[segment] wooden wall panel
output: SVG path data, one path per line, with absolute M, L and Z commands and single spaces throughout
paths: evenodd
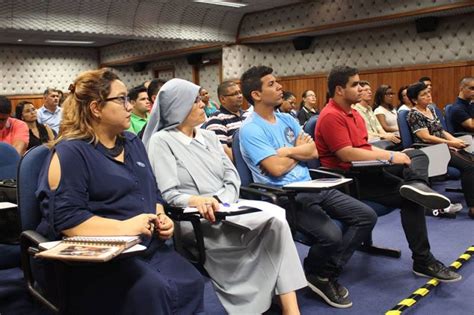
M 395 94 L 402 85 L 408 85 L 415 82 L 422 76 L 427 76 L 432 79 L 433 87 L 433 101 L 441 108 L 454 101 L 458 94 L 458 84 L 461 78 L 468 76 L 474 76 L 474 61 L 447 64 L 423 65 L 398 68 L 377 69 L 361 71 L 360 75 L 361 79 L 369 81 L 375 94 L 375 91 L 379 85 L 384 84 L 391 85 Z M 296 96 L 298 104 L 302 99 L 302 93 L 307 89 L 312 89 L 316 94 L 319 108 L 322 108 L 326 103 L 327 79 L 327 74 L 317 74 L 313 75 L 286 77 L 279 77 L 278 81 L 283 85 L 283 89 L 293 92 Z M 398 98 L 394 96 L 394 105 L 398 105 Z
M 12 113 L 14 113 L 17 104 L 22 101 L 30 101 L 36 108 L 40 108 L 43 104 L 43 95 L 41 94 L 39 95 L 19 95 L 7 96 L 10 100 L 12 104 Z

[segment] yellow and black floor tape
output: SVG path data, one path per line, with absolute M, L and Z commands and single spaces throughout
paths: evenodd
M 440 282 L 436 279 L 432 278 L 434 279 L 429 280 L 426 284 L 419 288 L 415 291 L 407 298 L 401 301 L 395 306 L 391 309 L 384 314 L 386 315 L 398 315 L 416 303 L 421 299 L 429 294 L 431 290 L 437 286 Z M 474 254 L 474 245 L 472 245 L 457 259 L 450 266 L 453 270 L 457 270 L 461 268 L 463 264 L 469 260 Z

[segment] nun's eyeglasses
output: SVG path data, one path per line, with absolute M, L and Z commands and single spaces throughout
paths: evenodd
M 127 105 L 129 104 L 130 100 L 131 99 L 127 96 L 116 96 L 118 97 L 113 97 L 105 99 L 105 101 L 114 101 L 119 104 L 121 104 L 127 111 Z

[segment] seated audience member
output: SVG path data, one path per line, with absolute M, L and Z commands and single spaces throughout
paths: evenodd
M 415 107 L 409 112 L 407 119 L 414 137 L 418 142 L 422 142 L 435 144 L 440 143 L 446 143 L 450 148 L 451 160 L 450 158 L 449 165 L 458 169 L 461 173 L 461 183 L 467 206 L 469 207 L 469 216 L 474 219 L 474 155 L 463 150 L 468 145 L 460 139 L 456 138 L 444 130 L 440 120 L 437 116 L 434 108 L 429 105 L 432 102 L 430 90 L 424 83 L 420 82 L 410 86 L 407 91 L 408 96 Z
M 360 81 L 361 91 L 361 96 L 360 101 L 352 107 L 357 110 L 362 117 L 363 117 L 368 134 L 368 142 L 374 142 L 380 140 L 385 140 L 393 142 L 394 147 L 401 142 L 400 138 L 393 133 L 387 132 L 383 129 L 379 121 L 376 117 L 372 109 L 371 103 L 372 99 L 372 92 L 370 84 L 368 81 Z
M 152 106 L 150 107 L 152 108 L 155 101 L 157 95 L 162 86 L 167 82 L 161 79 L 153 79 L 150 83 L 147 88 L 148 99 L 150 100 Z M 150 111 L 151 113 L 151 108 Z
M 306 90 L 302 95 L 303 100 L 302 100 L 301 104 L 301 108 L 298 113 L 297 116 L 300 125 L 304 125 L 308 119 L 315 115 L 319 114 L 317 106 L 317 99 L 315 94 L 314 91 L 310 90 Z
M 27 124 L 21 120 L 10 117 L 12 106 L 10 100 L 4 96 L 0 96 L 0 142 L 4 142 L 9 144 L 13 146 L 20 155 L 24 154 L 27 148 L 29 141 L 29 133 Z
M 59 132 L 59 129 L 62 117 L 62 110 L 59 106 L 60 94 L 56 89 L 48 88 L 43 92 L 43 99 L 44 101 L 43 106 L 38 109 L 37 114 L 39 123 L 49 126 L 53 130 L 56 136 Z
M 284 91 L 283 94 L 283 100 L 280 106 L 276 108 L 276 111 L 281 113 L 285 113 L 289 114 L 294 117 L 297 118 L 296 104 L 296 98 L 293 93 L 292 93 L 288 91 Z
M 152 167 L 155 172 L 158 186 L 168 204 L 179 207 L 195 207 L 205 219 L 201 225 L 205 241 L 206 251 L 206 260 L 204 267 L 213 281 L 217 295 L 229 314 L 261 314 L 270 307 L 273 294 L 279 295 L 284 314 L 299 314 L 295 290 L 306 286 L 306 281 L 292 237 L 282 209 L 279 217 L 265 211 L 238 216 L 237 227 L 229 217 L 226 221 L 216 221 L 215 212 L 220 210 L 228 203 L 236 203 L 239 197 L 240 180 L 237 171 L 226 155 L 216 135 L 212 132 L 197 127 L 205 120 L 204 104 L 199 96 L 199 86 L 181 79 L 172 79 L 163 86 L 157 101 L 160 111 L 153 111 L 143 139 L 146 145 Z M 190 223 L 181 225 L 184 237 L 191 231 Z M 231 85 L 222 90 L 231 89 L 240 92 L 237 85 Z M 245 226 L 238 226 L 239 222 Z
M 64 104 L 64 117 L 59 138 L 55 141 L 49 157 L 40 174 L 38 192 L 43 217 L 37 231 L 51 239 L 59 239 L 63 236 L 106 236 L 143 235 L 142 244 L 147 246 L 147 250 L 128 257 L 118 257 L 106 263 L 88 264 L 76 264 L 66 269 L 67 306 L 77 314 L 192 314 L 203 312 L 203 296 L 204 284 L 201 276 L 191 264 L 173 250 L 171 246 L 163 241 L 171 238 L 174 228 L 173 222 L 164 213 L 162 200 L 143 144 L 134 134 L 124 131 L 129 127 L 131 107 L 127 100 L 127 90 L 116 74 L 106 69 L 83 72 L 70 87 L 71 91 Z M 50 262 L 42 261 L 46 275 L 45 279 L 55 279 Z
M 54 139 L 54 134 L 49 126 L 43 125 L 37 122 L 37 116 L 36 109 L 33 104 L 27 101 L 23 101 L 18 103 L 15 109 L 16 115 L 15 113 L 16 118 L 21 120 L 25 122 L 28 126 L 29 130 L 29 142 L 27 148 L 28 151 L 31 148 L 48 142 Z
M 235 131 L 239 129 L 242 123 L 247 117 L 250 114 L 242 109 L 243 96 L 239 85 L 232 81 L 225 81 L 220 84 L 217 89 L 219 100 L 221 104 L 220 109 L 210 116 L 206 124 L 206 129 L 214 132 L 223 146 L 225 152 L 230 159 L 233 160 L 231 146 L 232 148 L 233 135 Z
M 132 88 L 129 92 L 128 95 L 130 103 L 133 106 L 130 119 L 130 128 L 128 128 L 128 131 L 138 134 L 142 129 L 145 125 L 148 119 L 148 115 L 151 109 L 151 103 L 148 97 L 147 90 L 143 85 Z
M 381 85 L 377 90 L 375 94 L 374 103 L 375 108 L 374 113 L 381 125 L 385 132 L 390 132 L 398 134 L 397 112 L 392 103 L 394 94 L 395 94 L 392 89 L 390 85 Z
M 452 107 L 452 121 L 454 128 L 454 132 L 465 132 L 474 133 L 474 77 L 464 77 L 460 82 L 459 86 L 460 92 Z
M 430 77 L 425 76 L 421 77 L 418 81 L 419 82 L 421 82 L 425 84 L 430 91 L 431 94 L 432 90 L 432 81 Z
M 201 88 L 200 92 L 200 96 L 202 100 L 205 105 L 205 112 L 207 117 L 209 117 L 218 110 L 220 109 L 220 108 L 219 104 L 214 102 L 210 99 L 208 91 L 204 88 Z
M 441 209 L 450 206 L 450 200 L 428 188 L 428 158 L 421 150 L 408 150 L 404 153 L 384 150 L 371 146 L 367 141 L 367 133 L 363 119 L 358 112 L 351 109 L 351 104 L 359 102 L 361 92 L 360 81 L 357 69 L 344 66 L 339 66 L 332 69 L 328 78 L 328 90 L 333 98 L 320 114 L 315 134 L 316 144 L 319 152 L 322 165 L 326 167 L 347 170 L 351 167 L 351 161 L 377 160 L 387 160 L 394 165 L 386 167 L 380 172 L 367 173 L 363 172 L 358 178 L 361 199 L 376 202 L 387 206 L 401 209 L 401 222 L 414 260 L 413 269 L 415 274 L 448 282 L 457 281 L 461 279 L 460 275 L 452 271 L 434 257 L 430 251 L 424 207 L 432 209 Z
M 410 110 L 414 107 L 413 106 L 407 96 L 407 90 L 408 86 L 406 85 L 401 87 L 400 88 L 397 95 L 398 95 L 399 104 L 397 108 L 397 112 L 399 112 L 403 110 Z
M 318 153 L 311 137 L 303 132 L 297 121 L 288 114 L 274 112 L 274 108 L 281 104 L 282 88 L 273 75 L 271 68 L 263 66 L 249 68 L 241 77 L 242 88 L 247 101 L 255 106 L 255 110 L 242 125 L 240 135 L 242 156 L 251 170 L 254 182 L 277 186 L 281 186 L 294 182 L 311 180 L 309 171 L 304 162 L 318 157 Z M 332 189 L 311 193 L 297 193 L 296 200 L 301 206 L 295 221 L 296 228 L 312 238 L 314 243 L 303 263 L 309 287 L 333 307 L 346 308 L 352 305 L 349 296 L 349 291 L 338 282 L 338 277 L 355 250 L 369 236 L 376 221 L 376 215 L 371 208 L 359 201 L 337 190 Z M 340 220 L 347 226 L 347 230 L 343 232 L 332 219 Z

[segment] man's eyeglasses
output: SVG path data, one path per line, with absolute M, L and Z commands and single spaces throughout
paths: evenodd
M 121 104 L 126 110 L 127 108 L 128 103 L 129 105 L 130 100 L 131 99 L 127 96 L 116 96 L 118 97 L 113 97 L 105 99 L 105 101 L 116 101 L 116 103 Z
M 390 96 L 396 95 L 395 94 L 394 92 L 388 92 L 386 93 L 385 94 L 385 95 Z
M 244 94 L 240 91 L 237 91 L 231 94 L 222 95 L 227 97 L 228 96 L 236 96 Z

